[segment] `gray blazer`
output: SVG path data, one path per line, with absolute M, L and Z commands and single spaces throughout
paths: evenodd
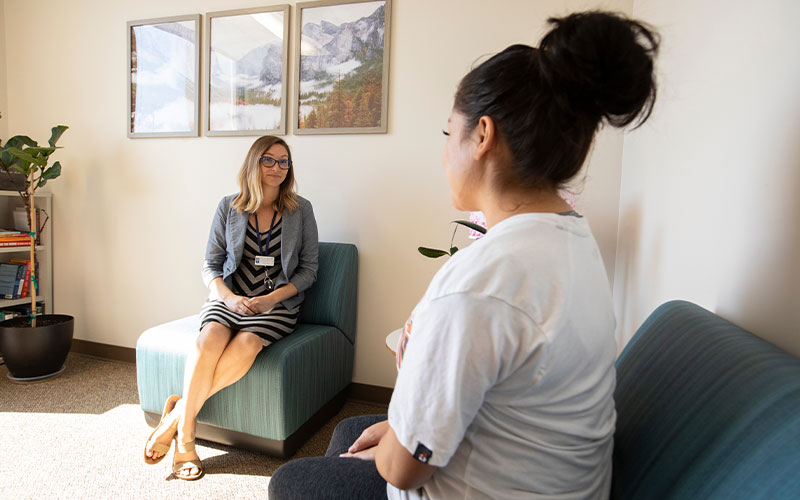
M 299 207 L 292 213 L 284 212 L 282 217 L 281 242 L 281 258 L 282 270 L 275 282 L 276 288 L 293 282 L 299 292 L 298 296 L 290 297 L 281 303 L 289 310 L 300 305 L 304 298 L 304 291 L 308 289 L 316 279 L 318 267 L 318 231 L 311 203 L 298 195 Z M 249 213 L 240 213 L 230 206 L 236 194 L 224 197 L 219 203 L 211 226 L 202 273 L 203 281 L 206 287 L 217 277 L 222 277 L 227 286 L 233 290 L 232 275 L 241 262 Z

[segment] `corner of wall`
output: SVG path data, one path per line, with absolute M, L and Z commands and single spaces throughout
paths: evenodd
M 5 9 L 5 0 L 0 0 L 0 140 L 4 140 L 8 137 L 7 84 L 6 64 L 5 21 L 4 15 Z

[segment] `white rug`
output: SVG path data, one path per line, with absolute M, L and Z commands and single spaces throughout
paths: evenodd
M 171 472 L 171 454 L 157 465 L 146 465 L 142 458 L 144 442 L 152 429 L 145 423 L 139 405 L 125 404 L 100 415 L 80 414 L 0 413 L 0 447 L 4 451 L 0 469 L 0 497 L 9 499 L 40 498 L 98 499 L 159 498 L 266 498 L 269 476 L 278 461 L 262 455 L 198 440 L 198 452 L 208 472 L 202 480 L 190 482 L 175 479 Z
M 171 473 L 172 452 L 160 464 L 148 465 L 143 462 L 143 446 L 151 431 L 138 404 L 134 365 L 70 354 L 64 374 L 50 381 L 24 385 L 10 383 L 6 377 L 7 369 L 0 365 L 0 498 L 5 499 L 169 499 L 266 498 L 270 475 L 285 461 L 262 454 L 199 440 L 196 449 L 206 468 L 206 475 L 198 481 L 185 481 L 175 478 Z M 335 424 L 344 417 L 357 414 L 386 412 L 385 406 L 349 401 L 340 413 L 312 437 L 294 457 L 323 455 Z

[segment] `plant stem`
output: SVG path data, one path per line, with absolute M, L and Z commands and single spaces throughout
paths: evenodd
M 36 234 L 37 229 L 35 221 L 35 215 L 34 196 L 35 188 L 32 182 L 29 187 L 28 195 L 29 205 L 29 232 L 31 233 L 30 254 L 30 263 L 31 269 L 29 286 L 31 293 L 31 326 L 35 328 L 36 324 L 36 276 L 35 270 L 36 270 L 35 254 Z M 30 179 L 33 180 L 33 172 Z

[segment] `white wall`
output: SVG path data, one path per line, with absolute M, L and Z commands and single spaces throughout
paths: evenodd
M 624 342 L 657 305 L 674 297 L 694 301 L 794 353 L 800 354 L 800 111 L 800 32 L 795 25 L 800 15 L 800 3 L 795 0 L 744 1 L 684 0 L 671 1 L 635 0 L 634 15 L 658 26 L 663 37 L 663 51 L 659 60 L 660 96 L 652 121 L 625 139 L 623 161 L 618 248 L 616 260 L 615 299 L 620 326 L 618 338 Z
M 55 295 L 56 311 L 76 316 L 76 338 L 133 348 L 139 334 L 148 327 L 197 312 L 206 294 L 199 276 L 211 216 L 220 197 L 236 190 L 235 175 L 252 138 L 128 139 L 125 134 L 126 70 L 125 22 L 133 20 L 278 3 L 261 0 L 194 0 L 115 2 L 100 0 L 49 1 L 43 0 L 5 0 L 11 129 L 46 140 L 50 126 L 61 122 L 71 127 L 60 143 L 66 148 L 57 154 L 64 168 L 62 177 L 51 184 L 54 193 Z M 300 193 L 314 203 L 322 241 L 354 242 L 360 250 L 359 308 L 354 381 L 392 387 L 395 377 L 394 360 L 383 344 L 387 333 L 403 324 L 441 262 L 425 259 L 415 251 L 418 245 L 443 246 L 449 242 L 452 219 L 464 216 L 452 210 L 440 162 L 444 128 L 457 83 L 479 56 L 494 53 L 515 42 L 536 43 L 545 31 L 545 18 L 597 5 L 630 13 L 633 0 L 597 2 L 508 0 L 503 2 L 394 0 L 388 135 L 287 136 L 294 151 Z M 609 271 L 613 277 L 622 143 L 620 134 L 603 132 L 593 153 L 587 184 L 578 207 L 591 218 Z M 22 22 L 37 19 L 36 35 L 32 37 Z
M 5 142 L 8 138 L 8 129 L 7 94 L 6 59 L 5 40 L 6 36 L 5 23 L 5 0 L 0 0 L 0 141 Z

